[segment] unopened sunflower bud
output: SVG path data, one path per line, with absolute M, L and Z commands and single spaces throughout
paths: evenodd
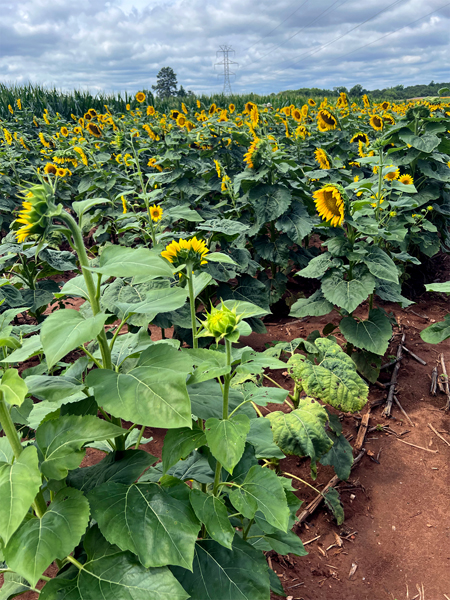
M 203 324 L 207 332 L 217 340 L 222 339 L 226 336 L 229 335 L 235 331 L 240 320 L 240 318 L 236 313 L 236 309 L 230 310 L 222 303 L 221 308 L 212 308 L 210 313 L 207 313 L 207 319 Z

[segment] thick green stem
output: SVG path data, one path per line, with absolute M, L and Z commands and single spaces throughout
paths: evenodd
M 16 430 L 10 414 L 3 397 L 3 393 L 0 389 L 0 424 L 4 431 L 16 459 L 19 457 L 23 450 Z M 35 514 L 40 518 L 43 516 L 47 509 L 46 503 L 44 499 L 41 491 L 39 491 L 32 505 Z
M 222 394 L 223 396 L 223 419 L 226 420 L 228 419 L 229 394 L 230 385 L 232 376 L 230 372 L 224 376 L 224 382 Z M 217 497 L 220 484 L 220 478 L 222 469 L 222 465 L 217 460 L 215 471 L 215 475 L 213 489 L 213 494 Z M 229 340 L 225 339 L 227 365 L 231 367 L 232 361 L 231 352 L 232 344 Z
M 193 342 L 193 348 L 198 348 L 197 330 L 196 319 L 195 299 L 194 292 L 192 276 L 192 265 L 188 263 L 186 267 L 188 282 L 188 286 L 190 305 L 191 318 L 191 322 Z
M 74 565 L 80 570 L 84 570 L 84 566 L 72 556 L 68 555 L 66 558 L 68 562 L 70 562 Z
M 93 314 L 95 315 L 101 312 L 99 300 L 97 296 L 97 290 L 91 273 L 89 270 L 89 262 L 80 228 L 71 215 L 65 211 L 59 217 L 68 227 L 72 236 L 85 281 Z M 112 369 L 111 355 L 104 328 L 97 338 L 101 350 L 102 358 L 103 368 L 108 369 Z

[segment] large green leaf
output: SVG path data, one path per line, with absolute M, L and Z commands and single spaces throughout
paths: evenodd
M 414 148 L 421 151 L 421 152 L 430 153 L 440 144 L 441 140 L 438 136 L 429 133 L 425 133 L 424 135 L 420 137 L 416 135 L 405 127 L 399 134 L 400 139 Z
M 85 536 L 84 545 L 87 554 L 87 558 L 82 569 L 78 571 L 74 579 L 55 578 L 45 585 L 40 596 L 41 600 L 106 600 L 187 600 L 188 595 L 183 589 L 167 567 L 146 569 L 132 553 L 120 551 L 118 547 L 108 544 L 100 533 L 98 527 L 94 525 Z M 72 570 L 66 577 L 75 575 Z
M 289 316 L 296 318 L 300 318 L 308 316 L 321 316 L 329 314 L 333 309 L 334 307 L 332 303 L 325 299 L 320 289 L 308 298 L 300 298 L 292 305 L 290 314 Z
M 104 313 L 99 313 L 95 316 L 85 319 L 79 311 L 72 309 L 62 309 L 56 311 L 47 317 L 42 327 L 40 337 L 46 358 L 48 368 L 51 369 L 57 362 L 71 351 L 96 337 L 101 331 L 108 316 Z
M 22 522 L 37 494 L 40 488 L 41 482 L 41 477 L 39 469 L 37 452 L 35 446 L 27 446 L 13 464 L 4 464 L 0 466 L 0 536 L 6 544 Z
M 56 559 L 62 560 L 71 553 L 85 531 L 89 521 L 89 505 L 87 500 L 80 491 L 70 488 L 65 488 L 57 494 L 42 518 L 35 518 L 25 521 L 13 535 L 4 549 L 5 558 L 9 567 L 25 578 L 34 586 L 48 566 Z
M 369 273 L 362 274 L 357 278 L 350 280 L 343 279 L 343 274 L 339 271 L 334 271 L 325 276 L 322 282 L 322 293 L 328 301 L 344 309 L 350 313 L 354 311 L 373 291 L 375 286 L 375 278 Z
M 80 448 L 87 442 L 103 440 L 116 437 L 125 433 L 124 429 L 100 419 L 91 415 L 85 416 L 67 415 L 54 420 L 47 420 L 39 426 L 36 432 L 36 440 L 40 454 L 42 472 L 47 478 L 59 480 L 66 477 L 69 470 L 77 468 L 85 455 L 85 450 Z
M 289 413 L 278 411 L 270 413 L 267 417 L 271 422 L 274 440 L 284 453 L 311 457 L 311 471 L 314 478 L 316 474 L 316 464 L 322 455 L 328 452 L 332 445 L 332 442 L 325 432 L 325 426 L 328 419 L 327 413 L 324 407 L 310 398 L 301 398 L 298 408 Z
M 252 303 L 269 311 L 268 296 L 266 286 L 260 281 L 249 275 L 244 275 L 238 279 L 238 287 L 232 288 L 227 284 L 221 284 L 217 292 L 217 297 L 221 298 L 224 300 L 231 299 L 248 302 Z
M 332 256 L 330 252 L 325 252 L 311 259 L 306 267 L 297 273 L 297 275 L 306 278 L 315 278 L 319 279 L 325 274 L 327 270 L 340 265 L 342 261 Z
M 366 404 L 368 397 L 368 385 L 358 376 L 353 360 L 331 339 L 318 338 L 315 343 L 322 353 L 322 357 L 318 365 L 306 360 L 302 361 L 296 361 L 293 367 L 294 376 L 300 380 L 306 393 L 325 402 L 338 409 L 348 412 L 357 412 Z
M 376 284 L 375 293 L 383 300 L 390 302 L 395 302 L 399 304 L 403 309 L 410 305 L 415 303 L 409 300 L 401 294 L 401 287 L 399 284 L 395 284 L 391 282 L 383 281 L 378 280 Z
M 27 581 L 27 580 L 21 577 L 15 573 L 7 573 L 9 572 L 3 574 L 3 584 L 0 590 L 0 600 L 11 600 L 17 597 L 27 591 L 31 591 L 31 587 Z
M 296 534 L 291 531 L 284 532 L 282 531 L 276 530 L 272 533 L 266 533 L 257 527 L 252 527 L 250 531 L 251 540 L 249 537 L 249 541 L 253 546 L 261 551 L 269 551 L 273 549 L 278 554 L 282 555 L 293 554 L 299 556 L 305 556 L 309 554 L 305 549 L 301 540 Z
M 221 419 L 223 412 L 223 400 L 222 391 L 217 381 L 206 381 L 199 384 L 189 385 L 188 389 L 192 407 L 192 414 L 205 420 L 211 418 Z M 244 396 L 241 392 L 234 389 L 230 389 L 229 396 L 229 413 L 244 401 Z M 251 418 L 256 416 L 253 408 L 245 403 L 238 411 L 239 414 L 243 413 Z
M 172 267 L 155 252 L 145 248 L 129 248 L 116 245 L 112 245 L 105 248 L 100 257 L 99 266 L 94 268 L 91 267 L 90 270 L 107 276 L 122 277 L 131 277 L 138 276 L 141 278 L 152 279 L 160 277 L 171 277 L 173 273 Z
M 369 318 L 366 320 L 358 320 L 353 317 L 346 317 L 341 320 L 339 325 L 340 329 L 346 340 L 358 348 L 362 348 L 379 355 L 384 355 L 388 347 L 390 338 L 392 337 L 392 326 L 384 311 L 380 309 L 374 309 L 369 312 Z
M 144 298 L 141 302 L 135 303 L 117 302 L 115 306 L 125 315 L 132 313 L 151 315 L 155 315 L 159 313 L 177 310 L 183 306 L 187 297 L 187 290 L 179 287 L 166 288 L 150 290 L 146 293 Z
M 269 600 L 270 592 L 269 579 L 266 559 L 262 553 L 236 535 L 234 539 L 232 551 L 213 540 L 203 540 L 196 543 L 193 573 L 179 568 L 171 568 L 172 572 L 189 595 L 191 600 Z
M 11 406 L 21 406 L 28 392 L 28 388 L 26 383 L 20 376 L 17 369 L 11 368 L 5 371 L 0 382 L 0 390 L 2 391 L 4 400 Z
M 87 384 L 93 387 L 97 403 L 113 415 L 145 426 L 168 428 L 191 427 L 191 407 L 186 385 L 186 374 L 192 370 L 192 361 L 186 353 L 182 353 L 168 344 L 154 344 L 141 354 L 137 366 L 126 373 L 120 373 L 103 369 L 92 370 L 86 380 Z
M 254 465 L 249 470 L 244 480 L 239 488 L 233 488 L 229 495 L 230 500 L 237 510 L 243 514 L 246 518 L 253 518 L 257 510 L 261 511 L 268 523 L 281 530 L 287 531 L 289 519 L 289 509 L 287 504 L 286 497 L 281 478 L 278 477 L 274 471 L 264 468 L 259 465 Z
M 51 402 L 55 402 L 63 398 L 74 394 L 83 390 L 85 386 L 77 380 L 70 377 L 62 376 L 31 375 L 26 378 L 26 383 L 29 393 L 40 400 L 45 400 Z
M 352 448 L 346 438 L 341 434 L 337 436 L 334 433 L 330 432 L 328 434 L 333 442 L 333 445 L 327 454 L 323 455 L 320 459 L 320 463 L 323 465 L 328 465 L 333 466 L 338 477 L 342 480 L 347 480 L 350 475 L 353 458 Z
M 36 335 L 31 337 L 24 340 L 21 347 L 14 351 L 4 359 L 0 360 L 0 363 L 7 363 L 9 364 L 23 362 L 27 360 L 33 356 L 39 354 L 42 350 L 42 345 L 41 341 L 40 336 Z
M 340 499 L 338 491 L 334 488 L 330 488 L 324 495 L 325 503 L 332 512 L 336 519 L 338 525 L 341 525 L 344 521 L 344 511 Z
M 138 556 L 141 563 L 146 567 L 161 567 L 169 564 L 191 569 L 194 556 L 194 548 L 200 526 L 190 506 L 172 497 L 155 483 L 141 483 L 128 486 L 119 483 L 109 482 L 91 491 L 88 496 L 93 516 L 97 521 L 101 532 L 110 543 L 118 545 L 122 550 L 129 550 Z
M 398 271 L 397 267 L 393 261 L 388 255 L 387 253 L 377 246 L 371 246 L 367 249 L 367 253 L 363 258 L 364 263 L 366 264 L 371 274 L 380 279 L 396 283 L 398 283 Z
M 299 202 L 295 202 L 295 204 L 277 220 L 275 227 L 280 231 L 286 233 L 293 242 L 300 245 L 305 237 L 311 233 L 314 223 L 303 204 Z
M 425 288 L 427 292 L 440 292 L 450 294 L 450 281 L 446 281 L 446 282 L 426 284 Z
M 245 415 L 241 414 L 237 414 L 229 419 L 223 419 L 211 418 L 206 421 L 205 426 L 205 430 L 206 438 L 212 454 L 231 475 L 234 468 L 239 461 L 244 451 L 245 443 L 247 435 L 250 429 L 250 419 Z
M 258 185 L 251 190 L 249 194 L 249 200 L 253 205 L 258 221 L 263 224 L 278 218 L 286 212 L 291 202 L 291 192 L 286 187 L 279 185 L 264 185 Z
M 450 315 L 446 315 L 443 321 L 435 323 L 428 327 L 422 330 L 420 334 L 421 338 L 427 343 L 433 344 L 437 344 L 444 341 L 450 337 Z
M 185 459 L 193 450 L 206 444 L 206 437 L 204 431 L 200 429 L 181 428 L 170 430 L 165 435 L 162 453 L 163 469 L 165 473 L 181 459 Z
M 254 447 L 256 458 L 274 458 L 281 459 L 285 457 L 284 453 L 280 449 L 274 442 L 270 421 L 266 418 L 251 419 L 250 431 L 247 437 L 247 441 Z
M 130 484 L 137 480 L 146 468 L 155 463 L 158 459 L 150 454 L 142 450 L 130 450 L 111 452 L 101 461 L 94 466 L 76 469 L 70 472 L 66 480 L 67 484 L 86 493 L 103 484 L 110 482 L 125 484 Z
M 221 499 L 211 494 L 207 494 L 197 489 L 192 489 L 190 493 L 190 501 L 196 515 L 200 522 L 205 524 L 206 529 L 211 538 L 225 547 L 231 549 L 235 531 L 231 524 L 226 506 Z

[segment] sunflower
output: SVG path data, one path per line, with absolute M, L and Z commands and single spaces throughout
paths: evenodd
M 194 270 L 202 265 L 207 264 L 206 255 L 209 251 L 204 240 L 198 240 L 195 236 L 189 240 L 180 239 L 177 241 L 172 241 L 160 255 L 165 258 L 176 267 L 189 263 L 192 269 Z
M 231 183 L 231 180 L 229 176 L 225 174 L 224 173 L 221 184 L 221 192 L 223 193 L 227 192 L 229 184 Z
M 3 132 L 6 143 L 10 146 L 11 146 L 13 138 L 10 132 L 5 128 L 4 127 Z
M 229 106 L 229 111 L 231 115 L 235 110 L 235 105 L 231 103 Z
M 253 157 L 253 156 L 257 149 L 257 145 L 259 141 L 259 139 L 258 138 L 254 138 L 253 142 L 252 142 L 248 151 L 244 155 L 244 160 L 247 164 L 248 168 L 254 168 Z
M 147 166 L 149 166 L 156 169 L 161 172 L 163 171 L 163 168 L 158 164 L 157 163 L 156 158 L 150 158 L 147 164 Z
M 259 116 L 258 107 L 255 105 L 254 105 L 250 112 L 250 116 L 251 122 L 253 127 L 256 127 L 258 124 L 259 120 Z
M 102 135 L 100 126 L 90 122 L 87 125 L 86 129 L 88 130 L 90 134 L 98 138 Z
M 362 98 L 363 102 L 365 108 L 369 108 L 370 106 L 370 101 L 367 95 L 368 94 L 364 94 Z
M 133 158 L 130 153 L 126 153 L 123 157 L 123 162 L 127 167 L 132 166 L 132 163 L 128 162 L 130 161 L 128 160 Z
M 146 110 L 147 116 L 153 116 L 155 113 L 155 108 L 153 106 L 149 105 L 148 107 L 147 105 L 147 112 Z
M 372 115 L 372 116 L 369 121 L 369 123 L 372 127 L 374 129 L 377 131 L 381 131 L 383 128 L 383 120 L 380 116 L 376 115 Z
M 57 171 L 58 169 L 55 164 L 49 162 L 45 165 L 44 169 L 44 173 L 48 175 L 50 174 L 55 175 L 57 174 Z
M 88 114 L 90 114 L 92 119 L 96 117 L 97 115 L 97 111 L 95 109 L 91 108 L 89 109 L 88 110 Z
M 316 162 L 318 163 L 321 169 L 330 169 L 331 167 L 330 161 L 328 155 L 324 149 L 320 148 L 317 148 L 314 153 Z
M 16 101 L 17 106 L 20 111 L 22 108 L 22 106 L 20 98 L 19 97 Z
M 89 113 L 91 112 L 86 112 L 84 115 L 84 120 L 90 121 L 93 118 L 91 114 Z
M 217 107 L 215 103 L 212 103 L 210 107 L 208 113 L 210 116 L 214 114 L 217 110 Z
M 88 161 L 86 155 L 81 147 L 77 146 L 76 146 L 72 149 L 80 156 L 82 163 L 86 166 L 88 165 Z
M 143 103 L 145 101 L 146 97 L 146 95 L 142 92 L 138 92 L 135 97 L 136 99 L 139 103 Z
M 337 120 L 331 112 L 325 109 L 320 109 L 317 114 L 317 119 L 319 130 L 322 131 L 334 130 L 337 125 Z
M 79 136 L 80 135 L 82 135 L 82 131 L 81 127 L 74 127 L 74 133 Z
M 29 189 L 22 204 L 22 209 L 18 216 L 16 222 L 24 225 L 17 230 L 16 235 L 18 243 L 24 242 L 29 235 L 34 235 L 43 236 L 49 224 L 49 220 L 46 216 L 47 210 L 52 199 L 52 190 L 50 186 L 46 184 L 36 185 Z
M 60 131 L 61 133 L 61 135 L 65 136 L 63 137 L 68 137 L 68 135 L 69 133 L 67 128 L 65 127 L 61 127 Z
M 244 113 L 245 114 L 250 114 L 251 111 L 254 106 L 256 106 L 254 103 L 249 101 L 245 104 Z
M 303 105 L 301 110 L 303 118 L 304 116 L 305 118 L 308 114 L 309 108 L 307 104 L 306 104 L 304 105 Z
M 316 106 L 316 102 L 312 99 L 310 99 L 312 98 L 308 99 L 308 102 L 309 106 L 313 107 Z
M 152 221 L 157 222 L 161 220 L 162 219 L 163 211 L 162 207 L 155 204 L 149 207 L 150 214 Z
M 301 125 L 299 125 L 295 131 L 295 135 L 296 137 L 300 137 L 303 139 L 307 138 L 305 137 L 311 135 L 310 133 L 305 126 Z
M 199 109 L 201 108 L 201 104 L 200 100 L 197 99 L 196 102 L 197 108 Z
M 323 220 L 330 222 L 331 226 L 335 227 L 341 225 L 344 219 L 345 198 L 343 192 L 337 186 L 329 184 L 313 193 L 313 195 L 317 211 Z
M 181 107 L 184 114 L 188 114 L 188 110 L 185 104 L 183 103 L 185 102 L 182 102 Z
M 291 115 L 296 122 L 300 122 L 302 119 L 302 115 L 301 110 L 297 109 L 299 108 L 295 108 L 291 111 Z
M 413 177 L 412 176 L 408 174 L 404 174 L 399 177 L 399 182 L 406 185 L 413 185 L 414 183 Z
M 184 126 L 186 123 L 186 118 L 183 113 L 182 115 L 181 113 L 177 116 L 176 122 L 179 127 L 184 127 Z
M 8 108 L 9 112 L 12 114 L 14 114 L 14 111 L 11 105 L 9 103 Z
M 130 104 L 126 104 L 126 107 L 125 107 L 127 111 L 130 111 L 131 107 Z
M 390 125 L 395 125 L 395 121 L 393 117 L 389 114 L 384 114 L 383 117 L 384 121 Z
M 221 170 L 221 166 L 219 161 L 215 159 L 214 158 L 214 162 L 218 178 L 220 179 L 222 177 Z
M 361 132 L 357 132 L 359 133 L 354 134 L 350 141 L 350 143 L 362 142 L 367 145 L 369 144 L 369 139 L 366 133 Z
M 285 107 L 283 107 L 280 112 L 281 112 L 286 116 L 290 116 L 291 114 L 291 107 L 289 106 Z
M 390 103 L 388 101 L 384 101 L 380 106 L 383 111 L 389 110 L 390 106 Z
M 121 198 L 123 210 L 123 214 L 126 214 L 128 212 L 127 203 L 125 198 L 122 194 Z
M 56 175 L 59 177 L 65 177 L 68 173 L 69 172 L 68 169 L 67 169 L 60 167 L 57 169 Z
M 393 181 L 398 179 L 400 175 L 400 171 L 397 167 L 394 171 L 390 171 L 385 174 L 384 177 L 387 181 Z M 395 166 L 391 165 L 387 168 L 392 168 Z

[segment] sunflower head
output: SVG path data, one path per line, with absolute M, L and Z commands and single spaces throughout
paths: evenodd
M 311 98 L 307 100 L 309 101 L 308 102 L 309 106 L 313 107 L 316 106 L 316 102 Z
M 214 114 L 217 110 L 217 107 L 215 103 L 212 103 L 210 107 L 208 112 L 210 116 Z
M 330 169 L 331 167 L 331 161 L 329 156 L 327 152 L 322 148 L 317 148 L 314 153 L 316 162 L 318 163 L 321 169 Z
M 369 122 L 373 129 L 377 131 L 381 131 L 383 128 L 384 122 L 383 124 L 383 119 L 378 115 L 372 115 L 369 121 Z
M 229 111 L 231 115 L 235 110 L 235 105 L 231 103 L 229 106 Z
M 319 130 L 322 131 L 334 130 L 337 126 L 337 120 L 334 116 L 329 110 L 325 109 L 320 109 L 317 114 L 317 122 Z
M 406 185 L 413 185 L 414 183 L 413 177 L 412 176 L 408 174 L 405 174 L 399 177 L 399 182 Z
M 138 92 L 135 97 L 136 99 L 139 103 L 143 103 L 145 101 L 146 97 L 146 95 L 142 92 Z
M 383 101 L 380 106 L 383 111 L 389 110 L 390 106 L 390 103 L 387 101 Z
M 366 133 L 361 132 L 357 132 L 359 133 L 354 134 L 350 140 L 350 143 L 357 143 L 361 142 L 368 146 L 369 142 L 369 139 Z
M 22 109 L 22 105 L 21 100 L 19 97 L 16 101 L 17 106 L 20 111 Z
M 26 191 L 21 210 L 15 222 L 23 225 L 16 231 L 16 236 L 18 243 L 23 243 L 31 234 L 42 238 L 45 234 L 51 222 L 50 218 L 48 215 L 49 211 L 55 209 L 53 191 L 50 185 L 44 183 L 33 186 Z
M 99 138 L 102 134 L 100 126 L 95 124 L 91 122 L 89 122 L 86 128 L 92 136 Z
M 172 241 L 160 255 L 165 258 L 176 267 L 187 264 L 191 265 L 191 269 L 195 270 L 208 263 L 205 257 L 209 251 L 204 240 L 198 240 L 195 236 L 189 240 L 181 239 Z
M 180 113 L 177 118 L 176 121 L 177 125 L 182 128 L 183 127 L 184 127 L 186 123 L 186 119 L 185 115 Z
M 56 176 L 63 178 L 64 177 L 68 174 L 68 169 L 62 168 L 64 167 L 60 167 L 58 168 L 57 169 Z
M 341 186 L 333 184 L 329 184 L 314 192 L 313 196 L 318 214 L 324 221 L 329 221 L 331 226 L 336 227 L 341 225 L 344 219 L 345 213 L 346 196 Z
M 161 220 L 163 215 L 163 211 L 162 207 L 155 204 L 154 205 L 149 207 L 150 214 L 152 221 L 157 222 Z
M 203 335 L 214 337 L 217 342 L 227 336 L 232 334 L 236 329 L 241 318 L 241 316 L 236 315 L 236 306 L 231 310 L 224 305 L 222 300 L 221 307 L 212 307 L 210 313 L 206 313 L 206 320 L 202 322 L 205 331 Z
M 44 169 L 44 173 L 47 175 L 56 175 L 58 170 L 55 164 L 49 162 L 45 165 Z
M 400 175 L 400 171 L 399 168 L 395 168 L 395 170 L 391 170 L 384 175 L 384 179 L 388 181 L 393 181 L 398 179 Z M 393 165 L 390 165 L 389 169 L 393 169 Z
M 302 119 L 302 113 L 300 109 L 296 108 L 295 108 L 291 111 L 291 115 L 296 122 L 300 122 Z

